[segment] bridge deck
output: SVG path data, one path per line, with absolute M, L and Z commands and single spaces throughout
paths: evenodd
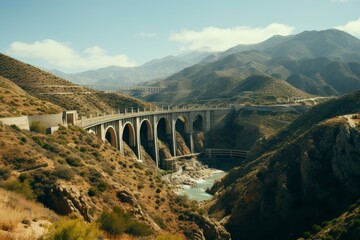
M 217 109 L 215 110 L 225 109 L 227 110 L 231 108 L 226 107 L 222 107 L 214 108 L 210 107 L 204 108 L 205 107 L 199 108 L 194 107 L 196 108 L 186 108 L 164 109 L 153 109 L 141 111 L 134 111 L 130 112 L 120 113 L 109 115 L 105 115 L 94 117 L 89 118 L 83 117 L 80 119 L 76 121 L 76 125 L 78 125 L 85 129 L 102 123 L 113 121 L 130 118 L 142 116 L 156 115 L 160 114 L 177 113 L 185 112 L 198 111 L 212 110 Z

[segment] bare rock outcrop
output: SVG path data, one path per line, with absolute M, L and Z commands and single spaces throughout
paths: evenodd
M 200 228 L 206 240 L 231 240 L 231 236 L 229 232 L 221 225 L 217 222 L 214 221 L 206 216 L 198 215 L 193 215 L 193 218 L 195 222 Z
M 216 192 L 216 199 L 209 205 L 209 215 L 222 222 L 234 239 L 263 239 L 269 236 L 274 239 L 287 239 L 299 237 L 305 231 L 311 228 L 312 224 L 319 224 L 336 216 L 343 211 L 355 200 L 360 197 L 360 130 L 356 127 L 350 127 L 348 123 L 339 118 L 334 118 L 316 125 L 295 139 L 275 151 L 270 152 L 244 166 L 232 170 L 220 183 L 216 183 L 212 192 Z
M 176 150 L 176 154 L 177 156 L 190 154 L 191 152 L 184 139 L 179 132 L 176 132 Z
M 50 190 L 49 196 L 52 201 L 53 209 L 57 212 L 64 215 L 69 214 L 74 214 L 83 217 L 86 221 L 90 222 L 92 220 L 92 216 L 89 213 L 89 209 L 91 208 L 83 194 L 82 194 L 73 186 L 70 187 L 60 183 L 58 183 Z
M 133 207 L 133 210 L 131 210 L 132 214 L 138 219 L 143 221 L 150 225 L 153 229 L 157 231 L 161 229 L 157 223 L 145 212 L 143 210 L 136 198 L 129 190 L 125 189 L 121 189 L 117 191 L 116 195 L 118 199 L 120 202 L 128 204 Z

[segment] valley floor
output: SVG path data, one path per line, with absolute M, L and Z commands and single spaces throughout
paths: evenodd
M 175 192 L 180 193 L 184 193 L 184 190 L 197 187 L 201 183 L 205 181 L 203 180 L 218 176 L 219 177 L 225 175 L 225 172 L 221 170 L 209 167 L 201 162 L 195 158 L 188 160 L 181 160 L 177 163 L 181 166 L 178 171 L 163 176 L 163 180 L 167 181 L 173 188 Z

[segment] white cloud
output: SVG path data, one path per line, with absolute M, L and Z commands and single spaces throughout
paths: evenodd
M 351 21 L 350 21 L 344 25 L 340 26 L 333 27 L 335 28 L 344 31 L 357 37 L 360 37 L 360 16 L 357 20 Z
M 156 36 L 156 33 L 154 32 L 141 32 L 136 35 L 139 36 L 143 38 L 151 38 Z
M 6 50 L 6 53 L 14 57 L 44 61 L 50 67 L 69 70 L 84 70 L 95 69 L 112 65 L 126 67 L 132 67 L 137 65 L 125 55 L 117 55 L 113 56 L 107 55 L 105 50 L 98 46 L 93 46 L 84 50 L 81 54 L 76 51 L 66 44 L 60 43 L 54 40 L 46 39 L 41 41 L 37 41 L 33 43 L 28 43 L 16 41 L 11 44 L 9 49 Z
M 292 33 L 294 29 L 292 26 L 282 24 L 274 23 L 269 25 L 264 28 L 253 28 L 245 26 L 242 26 L 230 28 L 225 28 L 209 27 L 205 28 L 200 31 L 184 30 L 180 32 L 172 34 L 169 39 L 172 41 L 178 42 L 182 44 L 182 50 L 187 51 L 223 51 L 228 49 L 239 44 L 251 44 L 258 43 L 265 40 L 274 35 L 288 35 Z

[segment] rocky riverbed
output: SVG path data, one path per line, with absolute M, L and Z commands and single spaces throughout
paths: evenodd
M 171 184 L 176 192 L 180 192 L 181 193 L 185 190 L 191 188 L 195 188 L 206 179 L 210 178 L 217 174 L 220 176 L 226 172 L 218 169 L 210 168 L 206 165 L 194 158 L 189 160 L 179 160 L 177 164 L 180 166 L 179 171 L 163 176 L 163 179 Z

